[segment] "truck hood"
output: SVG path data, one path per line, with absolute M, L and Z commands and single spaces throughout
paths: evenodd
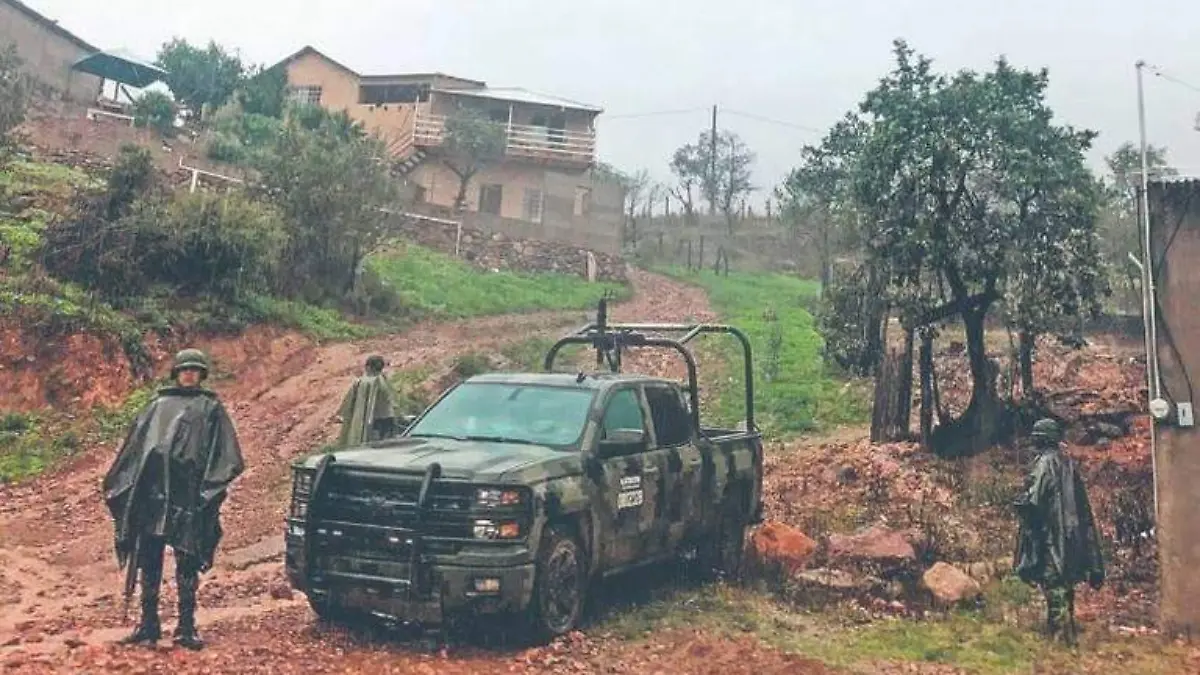
M 536 445 L 483 441 L 468 441 L 438 438 L 412 438 L 408 439 L 395 439 L 362 447 L 332 452 L 337 466 L 351 468 L 355 467 L 384 472 L 423 474 L 434 461 L 441 466 L 443 478 L 484 482 L 517 479 L 523 480 L 533 477 L 547 479 L 577 472 L 580 463 L 577 453 Z M 311 468 L 316 466 L 321 454 L 305 459 L 304 465 Z

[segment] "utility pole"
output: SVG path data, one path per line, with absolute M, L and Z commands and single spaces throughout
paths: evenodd
M 1143 59 L 1135 63 L 1137 78 L 1137 96 L 1141 169 L 1138 204 L 1138 225 L 1142 238 L 1143 259 L 1139 265 L 1142 279 L 1143 311 L 1147 366 L 1148 401 L 1156 401 L 1161 398 L 1157 356 L 1157 334 L 1154 280 L 1151 256 L 1151 242 L 1148 197 L 1148 148 L 1146 127 L 1144 93 L 1144 70 L 1147 64 Z M 1156 449 L 1156 418 L 1151 414 L 1149 437 L 1154 489 L 1154 510 L 1157 523 L 1158 511 L 1158 483 Z
M 717 192 L 717 140 L 718 128 L 717 123 L 718 107 L 715 103 L 712 108 L 711 130 L 710 137 L 710 156 L 709 179 L 710 215 L 715 215 L 716 210 Z

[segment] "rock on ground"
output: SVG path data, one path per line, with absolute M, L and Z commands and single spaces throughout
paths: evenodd
M 937 604 L 944 606 L 951 606 L 959 603 L 976 599 L 981 595 L 982 591 L 980 584 L 965 573 L 952 565 L 944 562 L 938 562 L 923 574 L 922 581 L 922 586 L 931 592 Z
M 873 526 L 851 535 L 834 534 L 830 536 L 830 558 L 835 559 L 842 559 L 863 562 L 886 563 L 907 563 L 916 561 L 916 555 L 914 547 L 902 533 L 880 526 Z
M 766 565 L 778 565 L 790 575 L 806 567 L 811 561 L 817 549 L 817 543 L 798 529 L 782 523 L 770 521 L 754 532 L 751 539 L 753 555 L 759 563 Z

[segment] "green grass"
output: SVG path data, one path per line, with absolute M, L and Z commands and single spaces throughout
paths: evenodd
M 156 382 L 133 391 L 121 405 L 109 408 L 99 407 L 90 414 L 78 414 L 79 411 L 60 411 L 48 410 L 36 413 L 0 413 L 0 484 L 21 481 L 35 477 L 64 459 L 87 447 L 117 441 L 124 436 L 136 415 L 152 398 L 157 388 Z
M 605 291 L 611 290 L 621 298 L 628 297 L 630 292 L 627 286 L 610 283 L 589 283 L 580 277 L 558 274 L 525 274 L 510 272 L 483 272 L 453 257 L 416 246 L 406 246 L 397 250 L 371 258 L 370 263 L 383 280 L 399 292 L 405 306 L 419 316 L 449 319 L 458 319 L 523 311 L 573 309 L 592 307 Z
M 1002 587 L 1021 583 L 1006 581 L 988 587 L 985 610 L 948 612 L 925 619 L 865 619 L 861 611 L 833 605 L 819 612 L 805 611 L 785 603 L 770 594 L 739 587 L 720 585 L 683 590 L 661 589 L 653 592 L 654 598 L 634 605 L 608 608 L 597 630 L 628 640 L 645 639 L 663 631 L 700 628 L 714 635 L 741 636 L 749 631 L 776 649 L 820 660 L 832 666 L 852 669 L 882 662 L 944 663 L 978 675 L 1012 675 L 1031 672 L 1066 674 L 1112 672 L 1107 669 L 1120 662 L 1119 673 L 1178 673 L 1185 660 L 1184 649 L 1167 647 L 1154 638 L 1131 639 L 1113 635 L 1094 623 L 1083 634 L 1080 650 L 1075 651 L 1044 641 L 1035 630 L 1041 611 L 1030 596 L 1005 597 L 1013 591 Z
M 822 357 L 823 341 L 807 308 L 816 301 L 820 286 L 815 282 L 777 274 L 732 273 L 727 278 L 710 272 L 688 273 L 673 269 L 665 272 L 685 281 L 698 284 L 706 290 L 711 303 L 722 319 L 746 332 L 751 342 L 755 368 L 755 407 L 758 427 L 771 435 L 783 435 L 864 421 L 868 414 L 868 398 L 858 385 L 839 380 L 832 376 Z M 744 415 L 741 347 L 724 345 L 719 348 L 724 361 L 728 380 L 718 393 L 715 415 L 721 424 L 737 423 Z
M 77 190 L 101 187 L 104 182 L 80 170 L 61 164 L 36 162 L 21 160 L 10 163 L 0 171 L 0 191 L 15 194 L 36 192 L 62 198 L 70 198 Z

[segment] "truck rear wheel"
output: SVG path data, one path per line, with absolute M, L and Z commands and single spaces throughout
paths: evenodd
M 539 639 L 551 639 L 569 632 L 577 627 L 582 617 L 586 596 L 587 580 L 582 548 L 569 532 L 559 527 L 551 527 L 545 534 L 539 551 L 533 595 L 529 610 L 531 627 Z

